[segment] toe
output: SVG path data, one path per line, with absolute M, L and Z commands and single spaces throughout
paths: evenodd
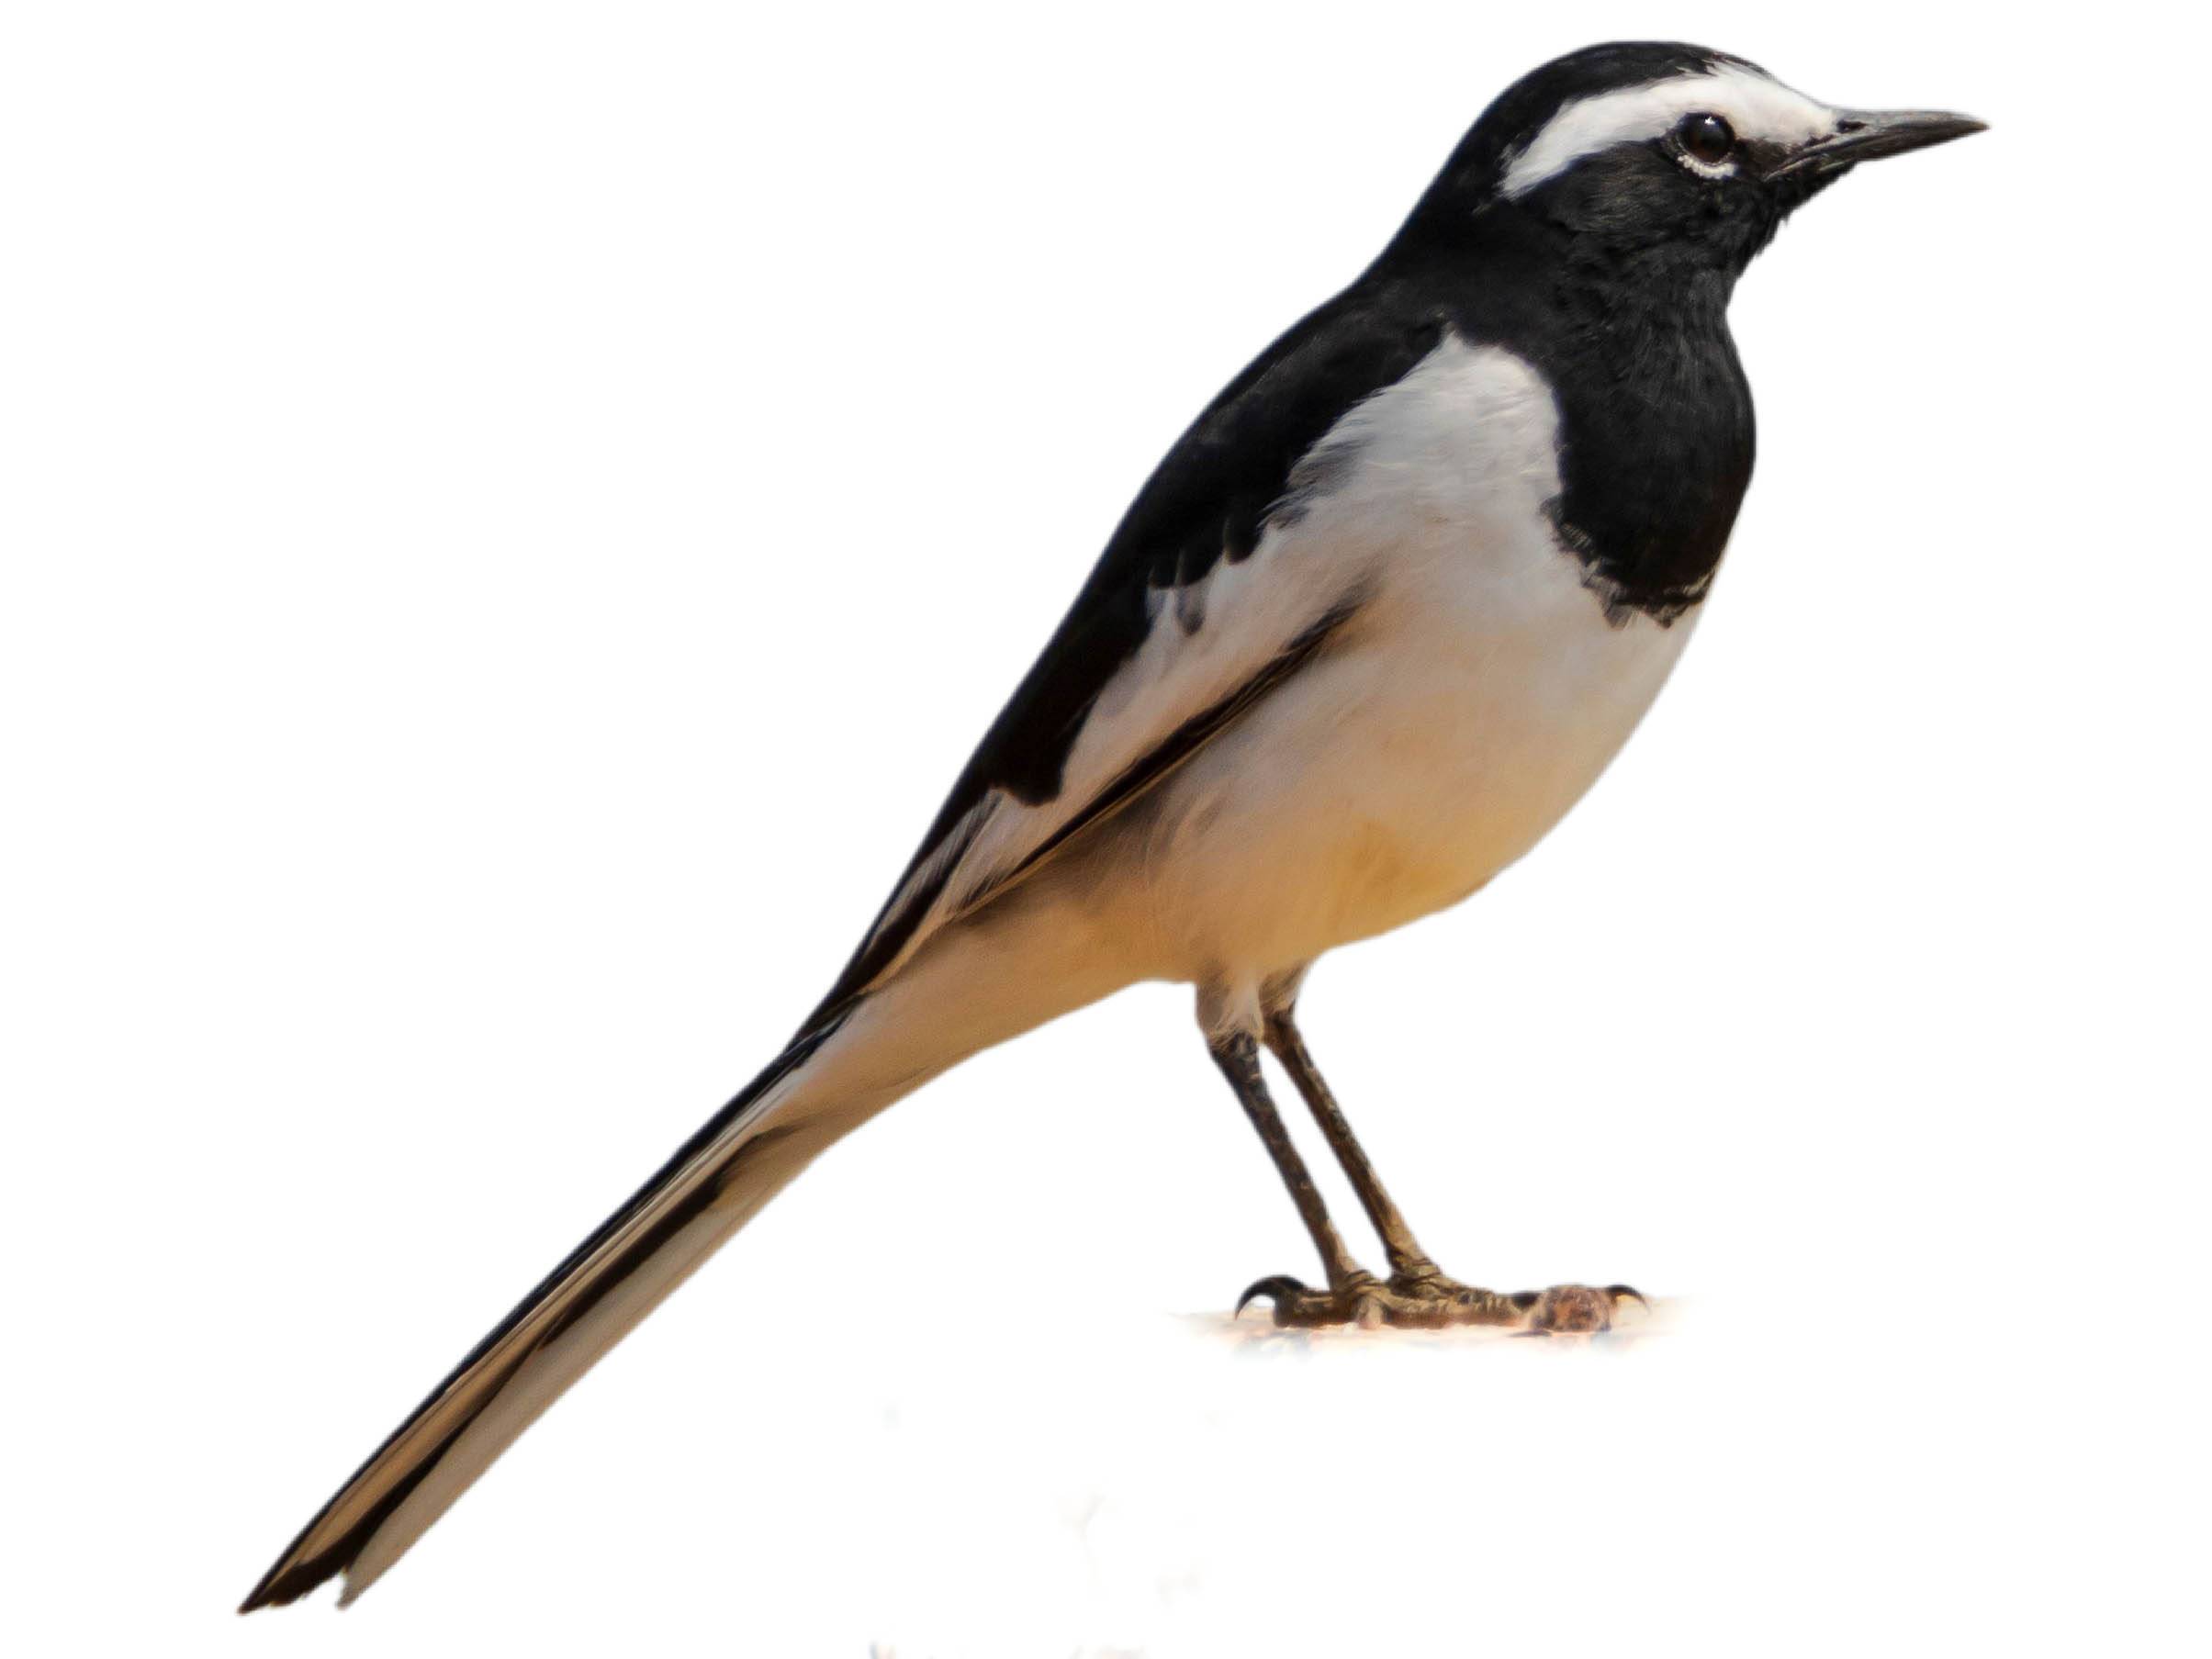
M 1589 1334 L 1610 1329 L 1614 1298 L 1611 1293 L 1580 1284 L 1555 1285 L 1540 1294 L 1531 1313 L 1528 1328 L 1548 1334 Z
M 1237 1301 L 1233 1317 L 1241 1315 L 1246 1306 L 1255 1300 L 1264 1298 L 1274 1304 L 1278 1311 L 1287 1305 L 1310 1294 L 1303 1283 L 1291 1275 L 1279 1274 L 1263 1278 L 1248 1286 Z

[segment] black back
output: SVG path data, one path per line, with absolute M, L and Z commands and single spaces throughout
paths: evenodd
M 1517 200 L 1497 189 L 1504 166 L 1566 102 L 1742 60 L 1676 43 L 1615 43 L 1568 55 L 1516 82 L 1474 125 L 1382 255 L 1347 288 L 1280 336 L 1207 407 L 1141 488 L 1060 626 L 964 768 L 915 859 L 917 866 L 994 788 L 1032 805 L 1058 796 L 1069 755 L 1095 699 L 1153 627 L 1151 594 L 1198 582 L 1221 561 L 1248 557 L 1270 521 L 1296 517 L 1298 462 L 1354 404 L 1402 377 L 1450 332 L 1473 344 L 1504 346 L 1534 365 L 1554 387 L 1562 423 L 1561 490 L 1548 512 L 1611 622 L 1670 624 L 1702 596 L 1723 552 L 1753 466 L 1753 404 L 1724 319 L 1735 280 L 1813 182 L 1787 201 L 1765 188 L 1712 192 L 1649 144 L 1599 154 Z M 896 956 L 929 904 L 926 891 L 883 914 L 816 1016 L 851 997 Z

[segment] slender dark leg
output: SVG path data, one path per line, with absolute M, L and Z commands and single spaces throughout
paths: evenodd
M 1264 1280 L 1246 1292 L 1245 1300 L 1263 1295 L 1274 1301 L 1277 1324 L 1322 1324 L 1351 1318 L 1398 1325 L 1495 1324 L 1521 1326 L 1526 1335 L 1608 1329 L 1613 1309 L 1623 1298 L 1644 1299 L 1630 1287 L 1566 1285 L 1508 1295 L 1462 1283 L 1445 1275 L 1421 1248 L 1377 1175 L 1302 1039 L 1287 998 L 1263 1018 L 1264 1043 L 1287 1071 L 1349 1180 L 1387 1253 L 1392 1277 L 1379 1287 L 1366 1274 L 1349 1310 L 1335 1263 L 1350 1260 L 1265 1092 L 1251 1037 L 1227 1039 L 1241 1046 L 1236 1061 L 1218 1047 L 1215 1057 L 1246 1104 L 1331 1266 L 1332 1295 L 1322 1296 L 1286 1278 Z
M 1420 1246 L 1385 1188 L 1326 1082 L 1319 1071 L 1295 1024 L 1292 1010 L 1286 1007 L 1266 1016 L 1265 1043 L 1288 1072 L 1350 1182 L 1364 1211 L 1385 1246 L 1395 1283 L 1443 1283 L 1444 1278 Z
M 1237 1096 L 1276 1167 L 1323 1261 L 1332 1299 L 1348 1301 L 1375 1287 L 1375 1280 L 1354 1261 L 1327 1212 L 1326 1206 L 1267 1090 L 1259 1061 L 1257 1044 L 1249 1034 L 1236 1033 L 1208 1041 L 1210 1053 Z M 1297 1282 L 1286 1279 L 1265 1280 L 1246 1293 L 1246 1301 L 1255 1294 L 1274 1295 L 1278 1304 Z

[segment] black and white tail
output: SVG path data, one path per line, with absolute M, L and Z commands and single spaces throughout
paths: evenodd
M 1125 945 L 1142 932 L 1114 914 L 1090 878 L 1071 865 L 1028 883 L 1018 904 L 994 903 L 958 925 L 947 925 L 894 969 L 862 984 L 863 954 L 790 1047 L 511 1311 L 330 1500 L 246 1597 L 241 1611 L 287 1602 L 342 1574 L 342 1604 L 383 1575 L 522 1430 L 820 1153 L 870 1117 L 963 1059 L 1145 977 Z
M 826 1147 L 896 1095 L 864 1090 L 859 1098 L 828 1095 L 808 1084 L 821 1053 L 838 1035 L 842 1015 L 812 1029 L 687 1142 L 648 1183 L 591 1234 L 502 1320 L 325 1505 L 246 1597 L 240 1611 L 289 1602 L 342 1573 L 342 1606 L 383 1574 L 539 1415 Z

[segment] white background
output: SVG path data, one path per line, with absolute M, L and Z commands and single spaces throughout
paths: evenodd
M 0 61 L 0 880 L 8 1358 L 1 1629 L 22 1653 L 987 1654 L 2204 1651 L 2204 501 L 2200 39 L 2114 6 L 2050 28 L 1924 5 L 775 8 L 442 4 L 13 6 Z M 1637 741 L 1568 824 L 1469 907 L 1329 959 L 1308 992 L 1307 1028 L 1387 1178 L 1446 1267 L 1499 1287 L 1625 1277 L 1683 1303 L 1667 1333 L 1609 1349 L 1427 1342 L 1238 1347 L 1197 1322 L 1258 1274 L 1311 1269 L 1292 1210 L 1194 1035 L 1185 989 L 1145 987 L 970 1064 L 842 1146 L 543 1422 L 356 1609 L 228 1610 L 329 1490 L 511 1300 L 774 1048 L 826 982 L 1150 465 L 1222 380 L 1373 254 L 1482 104 L 1526 67 L 1591 39 L 1656 33 L 1729 48 L 1836 102 L 1951 105 L 1992 120 L 1988 137 L 1863 171 L 1807 209 L 1746 280 L 1735 319 L 1761 406 L 1760 469 L 1699 641 Z

